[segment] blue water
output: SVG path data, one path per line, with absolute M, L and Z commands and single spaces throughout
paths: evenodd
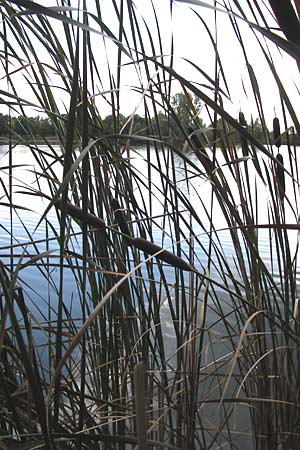
M 11 220 L 8 206 L 1 206 L 0 250 L 3 262 L 9 267 L 9 245 L 14 244 L 14 270 L 23 252 L 22 265 L 30 259 L 27 255 L 35 255 L 39 252 L 49 252 L 49 271 L 47 272 L 41 261 L 20 270 L 18 280 L 24 287 L 28 308 L 38 320 L 55 317 L 60 274 L 59 269 L 59 241 L 45 239 L 53 236 L 53 232 L 44 220 L 36 227 L 49 202 L 45 199 L 23 193 L 36 189 L 51 197 L 47 181 L 41 174 L 41 170 L 30 150 L 24 146 L 16 146 L 13 151 L 13 188 L 12 202 L 16 207 Z M 183 161 L 176 156 L 176 187 L 191 203 L 201 218 L 203 223 L 208 225 L 201 202 L 202 200 L 209 207 L 211 191 L 211 184 L 204 179 L 191 173 L 191 179 L 187 185 Z M 221 230 L 211 236 L 216 247 L 212 251 L 212 263 L 210 267 L 210 277 L 219 281 L 219 264 L 216 254 L 216 248 L 224 255 L 235 276 L 240 277 L 235 266 L 236 257 L 230 234 L 225 228 L 226 224 L 220 209 L 215 201 L 213 213 L 215 229 Z M 172 240 L 170 231 L 163 223 L 159 216 L 163 214 L 161 182 L 156 170 L 157 162 L 155 151 L 151 155 L 151 169 L 152 185 L 151 192 L 152 208 L 149 214 L 154 217 L 153 238 L 156 243 L 172 251 Z M 201 245 L 194 238 L 195 256 L 194 266 L 202 272 L 208 265 L 207 254 L 211 237 L 193 219 L 193 230 Z M 63 295 L 65 304 L 73 317 L 81 317 L 76 280 L 70 269 L 65 269 Z M 8 146 L 0 146 L 1 199 L 3 203 L 9 204 L 6 193 L 9 187 L 8 168 Z M 139 176 L 147 183 L 147 170 L 146 151 L 140 148 L 131 151 L 131 162 Z M 267 267 L 272 267 L 269 234 L 269 230 L 258 230 L 260 256 Z M 142 190 L 135 189 L 136 200 L 139 202 L 143 196 L 144 201 L 148 202 L 149 191 L 143 187 Z M 59 230 L 55 211 L 52 207 L 46 218 Z M 267 198 L 268 194 L 257 179 L 261 205 Z M 174 269 L 166 265 L 167 282 L 174 283 Z M 267 222 L 267 208 L 259 208 L 260 223 Z M 189 259 L 189 246 L 183 240 L 182 244 L 183 258 Z M 297 233 L 290 231 L 291 247 L 296 249 Z M 79 235 L 76 242 L 74 239 L 74 251 L 81 253 L 81 241 Z M 62 176 L 62 168 L 57 162 L 54 168 L 58 176 Z M 275 278 L 279 269 L 273 261 L 273 269 Z M 197 165 L 197 160 L 193 155 L 189 155 L 193 163 Z M 36 249 L 30 241 L 40 241 Z M 55 315 L 49 310 L 49 299 Z M 75 225 L 74 232 L 80 232 L 79 227 Z M 216 287 L 216 290 L 222 292 L 222 288 Z M 10 237 L 11 225 L 13 238 Z M 47 151 L 47 146 L 40 149 Z M 48 162 L 53 162 L 48 155 Z M 274 250 L 276 245 L 271 241 Z M 166 174 L 170 173 L 166 166 Z M 59 147 L 54 148 L 59 153 Z M 186 221 L 190 220 L 187 214 Z

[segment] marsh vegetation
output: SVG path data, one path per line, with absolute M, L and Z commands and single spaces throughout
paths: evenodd
M 297 105 L 299 92 L 287 83 L 277 60 L 295 69 L 299 63 L 299 1 L 269 2 L 234 1 L 198 2 L 170 1 L 167 11 L 160 2 L 104 1 L 58 1 L 56 6 L 24 0 L 0 1 L 1 108 L 7 118 L 7 145 L 2 148 L 1 170 L 0 359 L 0 447 L 7 449 L 214 449 L 297 449 L 300 435 L 299 392 L 300 380 L 298 290 L 299 175 L 296 136 L 300 134 Z M 172 30 L 171 19 L 176 14 L 189 14 L 205 34 L 212 66 L 208 71 L 202 55 L 195 52 L 193 59 L 176 58 L 176 30 Z M 233 31 L 232 38 L 242 54 L 245 68 L 242 83 L 244 91 L 237 114 L 232 114 L 230 72 L 220 48 L 220 19 L 226 20 Z M 13 128 L 16 117 L 31 118 L 34 111 L 50 123 L 58 146 L 44 139 L 43 145 L 35 144 L 31 130 L 24 125 L 20 134 Z M 259 63 L 264 60 L 264 76 L 276 87 L 268 100 L 276 110 L 276 118 L 266 116 L 265 94 L 260 90 Z M 262 59 L 248 55 L 245 29 L 256 42 Z M 174 96 L 177 92 L 186 107 L 182 114 Z M 133 103 L 132 114 L 121 115 L 130 99 Z M 137 117 L 143 117 L 143 131 L 136 129 Z M 243 110 L 243 103 L 252 109 L 252 117 Z M 258 136 L 251 125 L 256 124 L 261 132 Z M 109 128 L 105 126 L 105 116 L 110 118 Z

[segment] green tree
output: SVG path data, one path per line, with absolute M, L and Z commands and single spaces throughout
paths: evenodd
M 104 130 L 109 134 L 113 134 L 119 132 L 123 125 L 125 124 L 126 120 L 125 116 L 121 114 L 120 113 L 118 118 L 114 115 L 109 115 L 104 118 L 103 122 Z
M 151 123 L 153 132 L 155 136 L 159 135 L 163 137 L 168 137 L 170 133 L 168 132 L 170 131 L 169 122 L 166 116 L 163 112 L 158 112 L 156 116 L 151 119 Z
M 193 96 L 189 94 L 181 93 L 177 93 L 172 96 L 171 103 L 174 110 L 178 119 L 183 127 L 183 128 L 187 129 L 190 127 L 195 128 L 199 128 L 204 127 L 203 121 L 198 115 L 201 104 L 200 100 L 197 96 Z
M 248 130 L 255 138 L 261 142 L 265 143 L 266 141 L 266 136 L 264 132 L 264 130 L 259 119 L 257 117 L 254 122 L 252 120 L 252 123 L 248 126 Z
M 0 136 L 4 136 L 7 135 L 8 131 L 8 116 L 1 113 L 0 114 Z
M 38 116 L 35 120 L 34 125 L 33 123 L 34 134 L 39 136 L 42 137 L 52 136 L 55 134 L 53 126 L 48 118 L 42 118 Z
M 136 135 L 145 135 L 146 133 L 147 123 L 145 117 L 138 115 L 140 114 L 136 114 L 132 117 L 131 117 L 126 127 L 125 132 L 126 133 L 128 133 Z M 128 117 L 127 116 L 126 121 L 130 118 Z
M 13 124 L 13 128 L 15 132 L 16 133 L 21 136 L 24 136 L 30 133 L 31 135 L 32 131 L 32 119 L 22 115 L 21 115 L 17 117 Z
M 208 138 L 211 142 L 214 138 L 214 129 L 217 128 L 217 136 L 225 138 L 225 137 L 230 138 L 233 143 L 237 145 L 241 145 L 242 143 L 241 135 L 229 124 L 223 120 L 224 119 L 219 118 L 216 123 L 212 123 L 209 127 L 211 129 L 208 133 Z M 248 124 L 244 117 L 243 115 L 243 121 L 239 120 L 240 124 L 245 127 L 246 130 L 255 138 L 262 143 L 267 143 L 268 130 L 264 131 L 263 127 L 259 119 L 257 118 L 249 123 Z

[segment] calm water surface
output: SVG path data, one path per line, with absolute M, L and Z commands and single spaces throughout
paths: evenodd
M 11 229 L 10 214 L 8 206 L 2 205 L 0 211 L 1 224 L 0 233 L 0 249 L 3 261 L 8 264 L 10 251 L 6 248 L 10 243 L 17 244 L 44 239 L 54 235 L 45 220 L 36 228 L 41 216 L 49 202 L 37 196 L 25 195 L 24 191 L 28 192 L 28 188 L 39 190 L 50 196 L 47 181 L 41 176 L 39 167 L 32 152 L 26 146 L 16 146 L 13 152 L 13 203 L 18 207 L 13 214 L 13 239 L 10 235 Z M 22 271 L 20 278 L 27 287 L 26 292 L 31 301 L 35 304 L 36 312 L 47 307 L 49 298 L 55 298 L 59 277 L 59 269 L 53 265 L 51 275 L 55 283 L 51 288 L 46 275 L 36 267 L 28 267 Z M 188 199 L 205 224 L 205 214 L 201 201 L 208 207 L 210 203 L 211 187 L 207 181 L 189 171 L 191 177 L 187 187 L 184 163 L 180 158 L 175 157 L 177 187 Z M 151 171 L 152 183 L 151 194 L 152 204 L 148 215 L 157 216 L 163 213 L 161 186 L 160 178 L 156 170 L 158 165 L 155 152 L 151 152 Z M 2 183 L 0 187 L 1 197 L 4 204 L 8 202 L 4 187 L 8 190 L 8 146 L 0 146 L 0 174 Z M 65 298 L 70 300 L 66 303 L 72 306 L 74 315 L 80 314 L 77 298 L 77 288 L 71 271 L 66 271 L 65 284 Z M 131 163 L 141 178 L 147 183 L 148 175 L 146 157 L 146 150 L 139 148 L 131 151 Z M 258 230 L 260 252 L 262 259 L 269 268 L 271 261 L 269 234 L 267 230 Z M 217 233 L 222 245 L 222 249 L 233 269 L 235 253 L 229 232 L 224 230 Z M 171 246 L 172 242 L 166 229 L 162 233 L 162 221 L 158 218 L 153 229 L 155 242 L 167 248 Z M 51 260 L 53 264 L 59 262 L 54 256 L 59 254 L 59 245 L 55 240 L 36 244 L 39 251 L 52 250 Z M 226 226 L 225 220 L 216 202 L 213 211 L 215 229 L 221 229 Z M 204 252 L 196 243 L 195 250 L 198 259 L 195 263 L 196 268 L 207 267 L 207 258 Z M 209 242 L 207 234 L 194 223 L 194 233 L 198 235 L 204 248 L 208 248 Z M 136 188 L 135 195 L 138 202 L 142 199 L 147 202 L 147 197 L 149 193 L 145 187 L 140 190 Z M 257 176 L 256 181 L 261 202 L 268 194 Z M 259 223 L 268 223 L 267 208 L 259 208 Z M 296 248 L 297 238 L 297 233 L 293 230 L 289 235 L 292 248 Z M 51 209 L 47 216 L 48 220 L 53 224 L 57 224 L 55 210 Z M 214 266 L 211 270 L 211 277 L 218 277 L 217 271 L 218 265 L 216 257 Z M 22 252 L 22 246 L 14 249 L 16 263 Z M 36 250 L 32 244 L 26 246 L 26 251 L 30 254 L 36 254 Z M 287 209 L 287 222 L 295 222 L 291 210 Z M 57 163 L 53 167 L 57 174 L 62 174 L 61 166 Z M 191 153 L 189 157 L 195 164 L 199 164 L 195 156 Z M 41 150 L 48 152 L 47 147 L 41 146 Z M 289 194 L 289 186 L 287 183 L 287 195 L 292 198 Z M 169 273 L 171 278 L 173 271 L 171 267 Z M 216 245 L 221 246 L 214 237 Z M 183 250 L 189 248 L 183 244 Z M 225 162 L 221 159 L 219 165 Z M 169 169 L 166 165 L 166 175 Z M 50 160 L 49 155 L 44 156 Z M 57 146 L 56 151 L 60 152 Z

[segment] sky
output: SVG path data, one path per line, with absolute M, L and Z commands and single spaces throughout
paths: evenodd
M 215 51 L 206 28 L 207 26 L 216 42 L 229 88 L 230 100 L 223 99 L 226 108 L 235 118 L 242 109 L 248 121 L 259 116 L 257 110 L 242 49 L 235 37 L 229 16 L 217 10 L 217 32 L 215 28 L 215 10 L 202 5 L 212 6 L 214 2 L 210 0 L 204 2 L 195 0 L 186 3 L 182 1 L 173 1 L 172 16 L 170 15 L 170 0 L 135 0 L 136 12 L 141 32 L 145 37 L 144 41 L 146 54 L 152 55 L 149 34 L 157 50 L 159 49 L 159 38 L 152 4 L 157 14 L 156 18 L 159 24 L 165 64 L 169 64 L 171 57 L 171 37 L 174 41 L 173 53 L 175 70 L 202 89 L 207 94 L 212 95 L 212 91 L 207 87 L 208 81 L 192 66 L 190 62 L 200 67 L 209 77 L 214 78 L 215 66 Z M 254 68 L 269 127 L 275 112 L 280 117 L 281 113 L 280 100 L 277 87 L 270 73 L 267 63 L 262 55 L 255 35 L 246 23 L 239 19 L 237 21 L 247 53 L 249 64 Z M 150 82 L 157 80 L 156 70 L 152 64 L 150 77 L 141 72 L 140 80 L 131 61 L 125 55 L 122 60 L 120 100 L 120 110 L 125 115 L 142 112 L 143 97 L 141 92 L 141 85 L 146 91 Z M 103 117 L 111 112 L 109 106 L 99 93 L 110 90 L 107 61 L 109 61 L 111 73 L 116 81 L 117 75 L 117 45 L 112 41 L 96 33 L 91 33 L 92 47 L 97 58 L 102 84 L 98 80 L 95 99 Z M 272 43 L 268 43 L 279 75 L 284 82 L 291 98 L 298 104 L 298 93 L 296 87 L 299 75 L 295 62 L 290 57 L 279 52 Z M 35 103 L 36 101 L 24 79 L 25 69 L 21 71 L 17 62 L 10 61 L 12 71 L 16 70 L 12 77 L 20 95 Z M 118 24 L 112 0 L 100 0 L 103 21 L 118 37 Z M 48 56 L 39 43 L 33 37 L 32 41 L 37 48 L 40 61 L 46 64 L 51 63 Z M 57 21 L 52 21 L 55 31 L 62 45 L 66 48 L 62 25 Z M 69 98 L 57 87 L 55 94 L 57 101 L 68 107 Z M 49 68 L 48 74 L 52 77 L 54 86 L 59 84 L 59 77 Z M 95 12 L 95 0 L 87 0 L 87 7 L 90 13 Z M 7 89 L 7 80 L 1 75 L 0 88 L 3 90 Z M 55 6 L 55 1 L 45 0 L 38 2 L 45 6 Z M 204 122 L 210 123 L 204 107 L 201 112 Z M 172 83 L 172 93 L 182 90 L 178 84 Z M 129 19 L 125 13 L 124 24 L 125 31 L 129 29 Z M 99 29 L 90 15 L 90 27 Z M 133 48 L 133 41 L 128 33 L 129 45 Z M 71 1 L 72 5 L 76 6 L 78 1 Z M 32 109 L 32 115 L 40 113 Z M 110 94 L 105 94 L 106 99 L 110 99 Z M 256 33 L 262 43 L 263 38 Z M 221 87 L 225 89 L 225 85 L 221 82 Z M 2 107 L 1 112 L 6 113 Z

